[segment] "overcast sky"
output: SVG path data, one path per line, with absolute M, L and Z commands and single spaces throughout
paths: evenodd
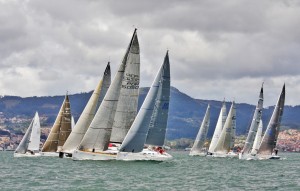
M 30 96 L 63 95 L 68 90 L 70 94 L 89 91 L 94 89 L 104 70 L 109 59 L 111 63 L 113 77 L 130 40 L 134 27 L 138 27 L 138 35 L 141 51 L 141 87 L 150 86 L 159 67 L 162 63 L 167 49 L 169 49 L 171 68 L 171 85 L 194 98 L 216 100 L 235 100 L 240 103 L 256 104 L 261 84 L 264 81 L 265 99 L 265 106 L 275 105 L 284 82 L 287 88 L 286 105 L 300 105 L 300 1 L 294 0 L 229 0 L 225 1 L 215 0 L 192 0 L 188 1 L 176 0 L 171 1 L 163 0 L 110 1 L 104 0 L 26 0 L 22 1 L 12 0 L 0 0 L 0 95 L 7 95 Z

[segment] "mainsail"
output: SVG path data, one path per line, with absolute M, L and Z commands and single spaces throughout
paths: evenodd
M 39 151 L 40 135 L 40 123 L 39 119 L 38 112 L 36 112 L 34 117 L 31 122 L 27 130 L 20 143 L 15 151 L 15 153 L 25 154 L 27 150 L 33 151 L 34 152 Z
M 262 137 L 263 123 L 261 119 L 257 130 L 257 131 L 254 142 L 252 148 L 251 153 L 252 155 L 256 155 L 259 148 L 259 146 L 261 142 Z
M 68 153 L 72 153 L 78 146 L 83 138 L 86 132 L 94 117 L 99 105 L 100 105 L 110 85 L 111 81 L 111 76 L 110 63 L 108 63 L 105 70 L 102 78 L 97 85 L 86 106 L 85 107 L 76 124 L 70 135 L 66 141 L 62 148 L 62 152 Z
M 53 126 L 45 143 L 42 149 L 42 152 L 59 152 L 61 148 L 64 144 L 66 140 L 71 132 L 71 117 L 70 106 L 69 97 L 70 96 L 66 95 L 59 112 Z
M 280 95 L 277 103 L 275 107 L 272 115 L 264 135 L 258 151 L 258 154 L 265 155 L 271 155 L 273 151 L 273 150 L 276 146 L 278 135 L 280 127 L 281 119 L 283 114 L 285 98 L 285 84 L 282 89 L 282 91 Z
M 169 104 L 170 92 L 170 69 L 168 52 L 167 51 L 163 64 L 159 70 L 153 83 L 133 123 L 120 148 L 120 151 L 125 152 L 131 152 L 135 153 L 143 151 L 144 143 L 159 146 L 163 146 L 164 142 L 167 124 Z
M 136 30 L 135 30 L 132 38 L 128 48 L 121 64 L 116 75 L 113 80 L 94 118 L 91 123 L 78 148 L 79 150 L 86 151 L 102 151 L 107 150 L 108 146 L 112 133 L 112 128 L 118 126 L 120 130 L 124 133 L 123 129 L 128 128 L 128 126 L 135 116 L 133 111 L 135 106 L 136 111 L 136 105 L 138 97 L 140 63 L 139 46 Z M 122 136 L 114 136 L 119 138 Z M 127 111 L 123 109 L 130 109 Z M 116 141 L 120 141 L 120 139 Z
M 227 117 L 226 104 L 224 100 L 223 102 L 218 119 L 214 133 L 209 147 L 209 151 L 207 151 L 211 153 L 214 152 L 220 136 Z
M 194 143 L 192 148 L 191 149 L 191 153 L 201 153 L 202 151 L 203 146 L 205 142 L 208 130 L 208 129 L 210 122 L 210 105 L 208 105 L 205 115 L 201 124 L 201 126 Z
M 219 139 L 215 149 L 215 153 L 216 152 L 228 153 L 233 146 L 234 142 L 233 132 L 235 131 L 236 123 L 236 113 L 235 102 L 232 102 L 232 104 L 223 128 Z
M 258 103 L 255 110 L 252 121 L 250 127 L 248 135 L 246 139 L 245 144 L 243 148 L 242 153 L 249 153 L 251 150 L 259 124 L 261 119 L 263 106 L 263 87 L 261 87 Z

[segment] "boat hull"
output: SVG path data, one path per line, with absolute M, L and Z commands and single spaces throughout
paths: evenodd
M 167 152 L 159 153 L 159 152 L 147 149 L 143 149 L 143 151 L 138 153 L 120 152 L 117 155 L 117 160 L 130 161 L 164 161 L 169 160 L 173 158 L 170 154 L 166 153 Z
M 83 151 L 75 150 L 72 155 L 72 159 L 75 160 L 116 160 L 117 152 L 118 151 L 106 150 L 108 151 L 99 152 L 95 152 Z
M 244 155 L 240 153 L 239 155 L 239 159 L 244 160 L 276 160 L 281 159 L 281 157 L 277 155 L 258 155 L 244 154 Z
M 207 154 L 207 152 L 203 152 L 199 153 L 195 152 L 192 152 L 188 155 L 191 156 L 206 156 Z
M 42 155 L 39 153 L 33 153 L 35 154 L 27 153 L 24 154 L 20 153 L 14 153 L 14 157 L 18 158 L 19 157 L 39 157 Z
M 59 155 L 59 153 L 55 152 L 41 152 L 41 156 L 50 157 L 58 157 Z
M 231 152 L 227 153 L 212 153 L 207 155 L 208 157 L 223 158 L 237 158 L 238 156 L 238 154 Z

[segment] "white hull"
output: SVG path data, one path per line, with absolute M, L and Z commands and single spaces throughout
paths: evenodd
M 59 153 L 55 152 L 41 152 L 41 154 L 40 152 L 41 156 L 52 157 L 58 157 L 59 155 Z
M 75 160 L 116 160 L 117 152 L 118 151 L 110 150 L 100 152 L 96 152 L 84 151 L 75 150 L 72 155 L 72 159 Z
M 206 156 L 207 154 L 207 152 L 199 152 L 201 153 L 197 152 L 192 152 L 188 155 L 191 156 Z
M 36 153 L 32 154 L 27 152 L 27 153 L 24 154 L 20 153 L 14 153 L 14 157 L 39 157 L 42 155 L 40 153 Z
M 222 158 L 237 158 L 238 156 L 238 154 L 231 152 L 227 153 L 214 153 L 206 155 L 209 157 Z
M 119 152 L 117 155 L 117 160 L 132 161 L 164 161 L 169 160 L 173 158 L 170 154 L 166 153 L 167 152 L 159 153 L 159 152 L 147 149 L 143 149 L 143 151 L 138 153 L 124 152 Z
M 244 155 L 240 153 L 239 155 L 239 159 L 244 160 L 265 160 L 276 159 L 274 160 L 278 159 L 277 160 L 281 158 L 280 156 L 276 155 L 258 155 L 244 154 Z

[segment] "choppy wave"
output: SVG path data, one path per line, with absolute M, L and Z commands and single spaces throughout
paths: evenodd
M 286 190 L 300 190 L 300 154 L 286 153 L 282 153 L 286 160 L 247 161 L 234 159 L 195 157 L 190 157 L 187 152 L 173 152 L 174 159 L 166 162 L 135 162 L 113 161 L 73 161 L 70 159 L 63 159 L 52 157 L 26 158 L 13 158 L 13 152 L 0 152 L 0 180 L 1 190 Z

